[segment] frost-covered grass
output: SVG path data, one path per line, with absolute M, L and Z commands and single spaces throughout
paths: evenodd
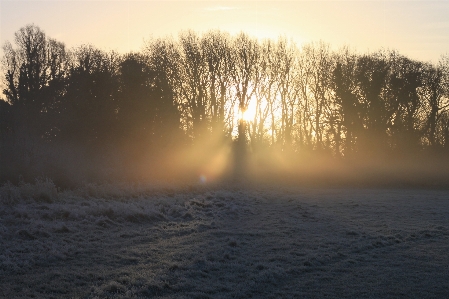
M 59 190 L 49 179 L 38 179 L 35 183 L 7 184 L 0 186 L 0 298 L 299 298 L 449 298 L 449 216 L 449 192 L 442 190 L 314 188 L 255 186 L 246 188 L 232 185 L 170 184 L 89 184 L 74 190 Z

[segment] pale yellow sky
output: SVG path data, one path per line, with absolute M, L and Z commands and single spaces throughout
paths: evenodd
M 362 53 L 373 52 L 383 48 L 395 49 L 413 59 L 436 62 L 441 55 L 449 52 L 449 1 L 361 1 L 319 1 L 156 1 L 142 0 L 138 1 L 116 0 L 62 0 L 57 1 L 45 0 L 26 1 L 16 0 L 0 0 L 0 42 L 13 41 L 15 31 L 26 24 L 35 23 L 50 36 L 63 42 L 69 47 L 90 43 L 104 50 L 116 50 L 120 52 L 139 51 L 144 44 L 144 40 L 152 37 L 177 36 L 181 30 L 192 29 L 200 33 L 213 29 L 220 29 L 233 34 L 243 31 L 260 38 L 276 38 L 281 34 L 300 43 L 322 40 L 337 49 L 345 44 Z

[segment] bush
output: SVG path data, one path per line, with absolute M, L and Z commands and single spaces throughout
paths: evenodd
M 28 183 L 21 181 L 17 186 L 13 184 L 9 181 L 2 186 L 0 186 L 0 203 L 10 205 L 23 201 L 28 201 L 32 200 L 38 202 L 43 202 L 50 203 L 57 199 L 58 195 L 58 191 L 57 188 L 51 179 L 47 178 L 39 177 L 35 179 L 35 184 Z

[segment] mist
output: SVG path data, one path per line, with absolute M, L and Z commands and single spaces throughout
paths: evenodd
M 192 31 L 180 32 L 178 39 L 162 38 L 148 41 L 141 52 L 122 55 L 112 51 L 105 52 L 89 44 L 67 49 L 63 43 L 49 37 L 37 26 L 31 23 L 17 31 L 14 43 L 5 42 L 2 63 L 4 101 L 0 102 L 0 137 L 1 181 L 32 181 L 38 176 L 52 178 L 58 185 L 72 187 L 86 182 L 103 181 L 199 180 L 203 182 L 236 181 L 302 184 L 408 185 L 445 186 L 447 181 L 449 154 L 448 94 L 449 68 L 448 57 L 443 55 L 436 65 L 410 59 L 395 51 L 380 51 L 369 54 L 353 53 L 346 48 L 335 50 L 323 42 L 298 46 L 284 38 L 259 40 L 243 33 L 232 36 L 225 32 L 211 31 L 200 35 Z

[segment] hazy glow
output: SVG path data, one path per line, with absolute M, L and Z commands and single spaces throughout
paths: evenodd
M 240 115 L 240 118 L 247 122 L 251 122 L 253 121 L 255 116 L 256 116 L 256 99 L 253 97 L 250 102 L 246 110 L 245 111 L 241 111 L 239 115 Z
M 226 6 L 215 6 L 211 7 L 205 8 L 206 11 L 224 11 L 237 9 L 236 7 Z
M 436 62 L 441 55 L 447 53 L 449 48 L 449 1 L 224 1 L 135 1 L 127 0 L 101 1 L 97 0 L 35 1 L 10 1 L 0 0 L 0 43 L 7 41 L 14 42 L 14 33 L 25 25 L 33 23 L 45 31 L 47 35 L 65 43 L 68 48 L 85 44 L 91 44 L 104 50 L 115 50 L 122 53 L 142 50 L 145 39 L 176 36 L 182 31 L 190 29 L 199 34 L 216 29 L 235 35 L 243 31 L 251 37 L 277 39 L 280 35 L 293 40 L 299 47 L 305 43 L 322 40 L 335 49 L 344 46 L 349 46 L 359 52 L 373 52 L 383 48 L 395 49 L 413 59 Z M 150 156 L 130 162 L 131 167 L 122 167 L 132 176 L 138 178 L 152 175 L 164 178 L 191 176 L 203 183 L 214 182 L 223 176 L 244 170 L 251 177 L 272 182 L 272 173 L 292 174 L 299 181 L 305 178 L 314 181 L 321 176 L 345 177 L 358 179 L 359 173 L 366 173 L 365 169 L 373 169 L 373 176 L 377 176 L 376 171 L 399 169 L 405 173 L 414 166 L 414 173 L 419 173 L 421 164 L 400 162 L 394 165 L 381 160 L 361 158 L 360 166 L 348 167 L 341 162 L 311 148 L 314 144 L 302 147 L 300 155 L 293 155 L 292 150 L 282 144 L 283 131 L 279 129 L 281 121 L 286 119 L 286 108 L 277 103 L 272 108 L 274 94 L 265 94 L 267 98 L 250 98 L 248 102 L 238 103 L 235 87 L 231 87 L 225 92 L 231 95 L 225 110 L 235 112 L 229 118 L 225 116 L 226 126 L 231 128 L 233 137 L 237 136 L 238 125 L 243 119 L 246 126 L 239 126 L 244 138 L 228 138 L 224 142 L 222 136 L 201 136 L 191 141 L 193 146 L 179 149 L 175 147 L 157 156 Z M 316 139 L 320 137 L 311 124 L 314 116 L 310 115 L 310 124 L 304 123 L 305 130 L 311 130 L 307 138 Z M 249 156 L 244 148 L 245 140 L 249 142 L 248 151 L 253 151 Z M 261 117 L 261 111 L 268 111 L 272 117 Z M 246 96 L 256 87 L 250 84 Z M 269 143 L 273 147 L 265 147 L 264 143 Z M 243 110 L 238 104 L 246 105 Z M 365 178 L 371 179 L 369 172 Z
M 111 1 L 79 1 L 75 0 L 57 1 L 2 1 L 0 3 L 0 43 L 14 40 L 14 32 L 26 24 L 33 23 L 41 27 L 49 36 L 64 42 L 68 47 L 89 43 L 106 50 L 116 50 L 120 52 L 139 51 L 145 39 L 170 35 L 176 37 L 181 30 L 191 29 L 200 33 L 213 29 L 219 29 L 234 34 L 242 31 L 259 38 L 276 38 L 281 35 L 294 39 L 298 44 L 320 40 L 330 43 L 332 47 L 338 48 L 344 45 L 348 45 L 361 52 L 376 51 L 382 48 L 395 49 L 412 58 L 427 61 L 435 61 L 449 50 L 449 23 L 446 18 L 449 13 L 449 1 L 268 1 L 127 1 L 123 0 Z

